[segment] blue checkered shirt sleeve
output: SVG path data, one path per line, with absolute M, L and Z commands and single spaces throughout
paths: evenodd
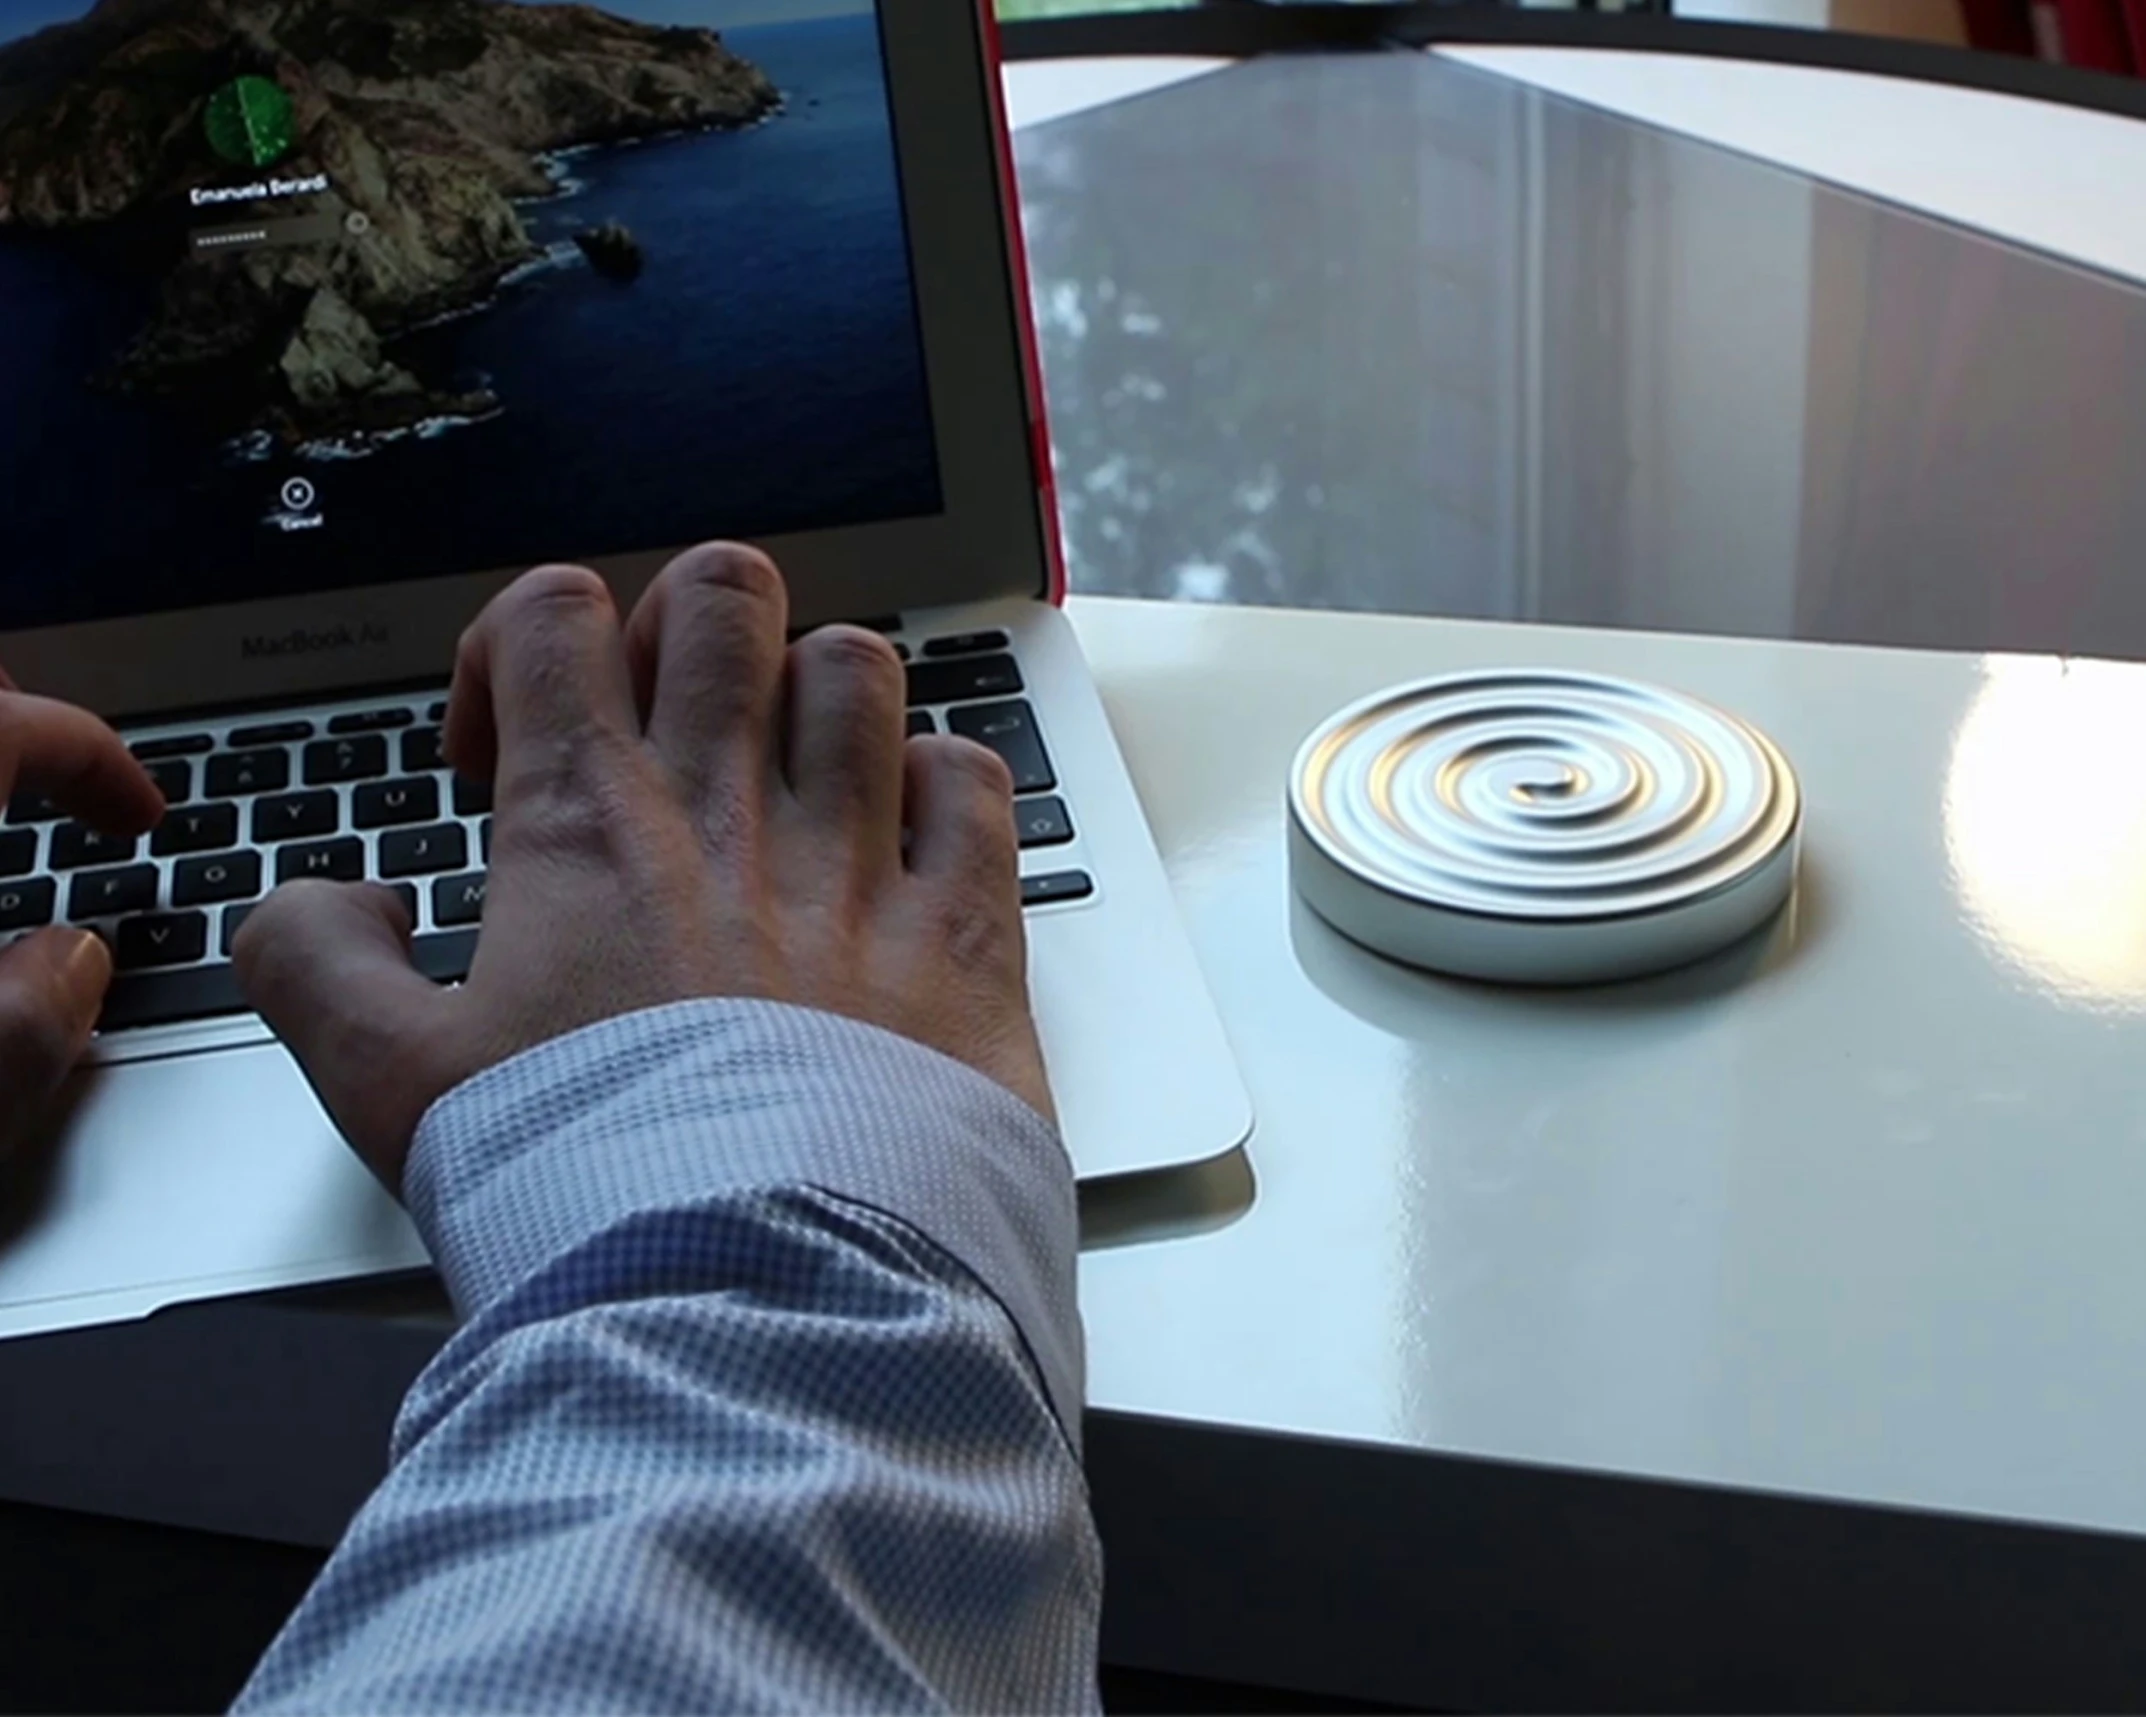
M 410 1156 L 405 1198 L 465 1320 L 403 1405 L 386 1477 L 240 1696 L 241 1711 L 694 1711 L 1095 1710 L 1101 1564 L 1078 1458 L 1083 1359 L 1074 1284 L 1076 1221 L 1072 1176 L 1057 1135 L 1027 1106 L 972 1070 L 895 1035 L 823 1013 L 763 1002 L 711 1000 L 600 1023 L 494 1067 L 433 1105 Z

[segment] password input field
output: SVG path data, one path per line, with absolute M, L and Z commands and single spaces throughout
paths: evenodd
M 343 220 L 334 213 L 324 212 L 198 227 L 190 234 L 190 248 L 194 256 L 274 247 L 320 244 L 334 241 L 344 233 Z

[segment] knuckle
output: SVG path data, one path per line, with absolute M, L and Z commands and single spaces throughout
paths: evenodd
M 954 970 L 972 974 L 997 973 L 1006 968 L 1020 946 L 1018 909 L 1010 881 L 1003 891 L 991 890 L 979 881 L 974 886 L 949 888 L 936 892 L 929 916 L 930 935 Z
M 516 798 L 513 815 L 500 817 L 494 832 L 494 870 L 505 860 L 533 861 L 573 869 L 606 866 L 614 855 L 613 832 L 597 801 L 570 783 L 536 779 Z
M 755 549 L 736 543 L 707 543 L 684 553 L 664 573 L 666 582 L 743 596 L 754 600 L 775 601 L 783 596 L 782 578 L 771 559 Z
M 494 838 L 495 850 L 575 861 L 607 862 L 644 844 L 652 806 L 662 804 L 664 796 L 652 778 L 648 760 L 636 740 L 597 728 L 581 735 L 573 745 L 558 747 L 524 763 L 503 787 Z
M 732 861 L 745 862 L 757 852 L 765 827 L 764 807 L 758 794 L 739 784 L 711 783 L 699 794 L 701 801 L 696 822 L 704 851 Z
M 629 798 L 639 781 L 639 740 L 607 725 L 587 723 L 542 745 L 530 745 L 517 757 L 513 777 L 514 797 L 549 793 L 582 815 L 608 814 L 620 800 Z M 505 798 L 509 785 L 503 778 L 499 784 L 500 795 Z
M 1014 784 L 1010 769 L 997 752 L 973 740 L 950 735 L 937 737 L 932 743 L 934 762 L 952 775 L 961 778 L 993 799 L 1012 801 Z
M 794 646 L 805 660 L 835 676 L 877 683 L 874 689 L 887 690 L 898 684 L 904 670 L 890 643 L 876 632 L 850 625 L 830 625 L 809 633 Z
M 539 619 L 553 615 L 572 618 L 591 612 L 610 613 L 615 608 L 609 588 L 601 576 L 588 568 L 566 565 L 545 565 L 524 573 L 506 593 L 513 609 Z

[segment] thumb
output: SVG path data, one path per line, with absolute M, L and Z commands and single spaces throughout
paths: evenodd
M 404 1162 L 415 1128 L 432 1101 L 461 1078 L 453 1069 L 454 999 L 412 968 L 409 957 L 410 922 L 400 898 L 384 887 L 308 880 L 284 884 L 246 919 L 231 952 L 247 998 L 291 1051 L 329 1114 L 366 1165 L 399 1197 Z
M 20 940 L 0 952 L 0 1163 L 36 1127 L 62 1082 L 87 1047 L 112 973 L 112 957 L 102 938 L 84 930 L 46 929 Z

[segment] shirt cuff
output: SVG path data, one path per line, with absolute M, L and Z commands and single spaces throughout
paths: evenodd
M 736 999 L 687 1002 L 613 1018 L 543 1044 L 480 1073 L 432 1104 L 419 1127 L 405 1170 L 404 1199 L 462 1314 L 473 1315 L 572 1249 L 626 1218 L 732 1191 L 806 1185 L 874 1207 L 912 1226 L 966 1266 L 1006 1309 L 1033 1357 L 1060 1423 L 1078 1447 L 1084 1364 L 1076 1291 L 1077 1209 L 1072 1170 L 1056 1131 L 1013 1093 L 962 1063 L 893 1033 L 832 1014 L 779 1003 Z

